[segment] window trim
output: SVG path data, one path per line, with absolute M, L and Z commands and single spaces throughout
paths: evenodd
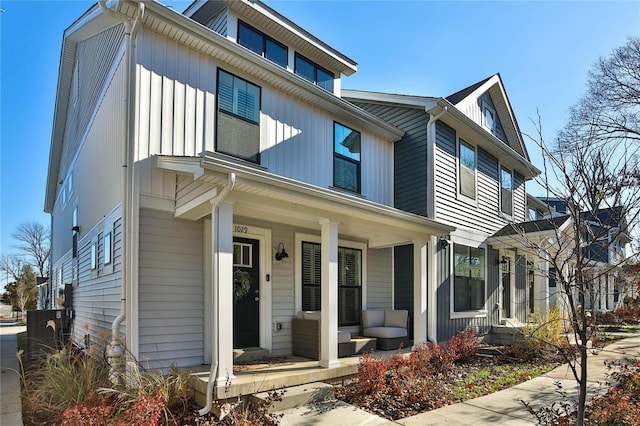
M 294 237 L 295 241 L 295 250 L 299 255 L 295 256 L 295 313 L 302 312 L 302 242 L 316 243 L 321 244 L 321 236 L 312 234 L 302 233 L 296 232 Z M 361 250 L 362 255 L 361 264 L 362 271 L 361 276 L 362 285 L 361 286 L 361 310 L 367 309 L 367 269 L 368 247 L 365 243 L 356 242 L 351 240 L 346 240 L 338 238 L 338 246 L 341 247 Z
M 472 205 L 477 206 L 478 202 L 478 147 L 469 143 L 464 139 L 456 135 L 456 152 L 457 156 L 456 161 L 457 168 L 456 173 L 456 192 L 458 199 Z M 473 149 L 475 162 L 473 171 L 474 177 L 475 198 L 472 198 L 466 195 L 461 192 L 461 187 L 462 167 L 467 167 L 462 165 L 461 150 L 463 144 Z
M 499 204 L 498 208 L 498 212 L 509 219 L 513 217 L 514 207 L 514 194 L 515 190 L 514 185 L 514 170 L 507 168 L 504 164 L 499 164 L 499 177 L 498 175 L 499 183 Z M 502 172 L 503 170 L 509 172 L 511 179 L 511 187 L 510 191 L 511 195 L 511 212 L 507 212 L 503 211 L 503 194 L 502 196 L 503 189 Z
M 470 241 L 456 239 L 454 238 L 445 250 L 448 250 L 449 260 L 449 269 L 450 273 L 449 280 L 450 306 L 450 319 L 473 318 L 484 318 L 488 316 L 487 302 L 488 302 L 487 284 L 488 278 L 487 274 L 488 268 L 488 249 L 486 243 L 478 244 L 474 244 Z M 484 251 L 484 300 L 483 309 L 476 310 L 458 311 L 454 311 L 455 283 L 455 266 L 454 262 L 455 254 L 454 247 L 456 244 L 470 248 L 481 249 Z
M 244 21 L 238 19 L 237 34 L 236 40 L 238 44 L 242 46 L 281 67 L 286 68 L 288 67 L 289 51 L 288 46 L 273 38 Z M 242 25 L 260 35 L 262 39 L 261 53 L 257 53 L 250 48 L 241 43 L 240 33 Z M 284 65 L 277 62 L 267 56 L 267 41 L 270 41 L 279 46 L 285 49 L 285 57 L 286 57 Z
M 482 103 L 482 123 L 483 127 L 489 131 L 492 135 L 496 135 L 495 134 L 497 123 L 497 114 L 495 108 L 491 106 L 488 102 L 484 101 Z M 487 111 L 490 112 L 493 118 L 493 126 L 489 126 L 487 122 L 486 115 Z
M 347 191 L 351 193 L 361 195 L 362 193 L 362 132 L 356 130 L 337 121 L 333 121 L 333 136 L 332 140 L 333 158 L 333 186 L 341 190 Z M 358 133 L 360 137 L 360 151 L 359 155 L 360 159 L 356 160 L 336 152 L 336 127 L 338 125 L 350 130 L 350 131 Z M 356 165 L 357 169 L 357 189 L 355 190 L 341 186 L 336 183 L 336 158 Z
M 334 73 L 319 65 L 316 62 L 309 59 L 303 55 L 295 51 L 294 60 L 294 73 L 302 78 L 307 81 L 309 81 L 315 85 L 331 93 L 334 93 L 336 76 Z M 308 80 L 307 78 L 298 73 L 297 59 L 299 58 L 311 64 L 314 68 L 314 77 L 313 81 Z M 319 69 L 327 74 L 332 77 L 332 86 L 331 90 L 328 89 L 318 84 L 318 71 Z

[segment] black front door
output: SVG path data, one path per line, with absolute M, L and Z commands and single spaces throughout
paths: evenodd
M 234 337 L 233 348 L 240 348 L 259 347 L 259 302 L 260 298 L 259 265 L 259 241 L 243 238 L 234 238 L 233 248 L 234 296 Z

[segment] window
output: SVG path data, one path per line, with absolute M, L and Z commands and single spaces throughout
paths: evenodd
M 252 245 L 243 243 L 233 243 L 233 266 L 239 267 L 252 268 Z
M 360 314 L 362 307 L 362 250 L 344 247 L 338 247 L 338 324 L 342 326 L 360 324 Z M 302 242 L 302 310 L 321 310 L 321 247 L 319 243 Z
M 74 229 L 75 230 L 72 230 L 72 255 L 73 259 L 78 257 L 78 236 L 79 232 Z M 72 215 L 72 227 L 74 228 L 77 226 L 78 220 L 78 209 L 77 205 L 76 205 L 73 210 Z
M 95 270 L 97 267 L 97 243 L 93 242 L 90 247 L 90 260 L 91 270 Z
M 485 301 L 485 251 L 481 248 L 474 248 L 454 243 L 454 312 L 469 311 L 475 311 L 484 309 Z
M 104 235 L 103 243 L 104 241 L 103 265 L 107 265 L 111 264 L 112 259 L 111 240 L 111 232 L 109 232 Z
M 361 136 L 360 133 L 338 123 L 334 121 L 334 186 L 355 192 L 360 194 L 360 173 Z
M 296 53 L 295 58 L 295 73 L 315 84 L 333 93 L 333 85 L 335 76 L 330 72 L 311 61 Z
M 501 198 L 500 202 L 501 206 L 501 212 L 502 212 L 508 215 L 512 215 L 513 184 L 513 176 L 511 171 L 501 166 L 500 168 Z
M 261 88 L 240 78 L 219 69 L 218 76 L 218 88 L 217 141 L 216 150 L 223 153 L 258 163 L 259 159 L 259 129 Z
M 287 47 L 250 26 L 240 20 L 238 31 L 238 43 L 243 46 L 262 56 L 283 67 L 287 67 Z
M 493 133 L 495 131 L 496 121 L 496 114 L 494 110 L 489 105 L 485 104 L 483 108 L 484 125 L 488 129 Z
M 476 199 L 476 153 L 475 148 L 459 138 L 459 162 L 460 166 L 459 171 L 459 193 L 472 199 Z
M 70 172 L 68 178 L 67 187 L 68 185 L 68 193 L 70 197 L 73 193 L 73 174 L 74 173 Z

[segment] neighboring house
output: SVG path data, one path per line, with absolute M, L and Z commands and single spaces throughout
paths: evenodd
M 417 343 L 428 339 L 427 317 L 437 305 L 426 307 L 436 290 L 444 301 L 454 294 L 442 280 L 453 270 L 453 260 L 472 259 L 465 267 L 475 275 L 456 278 L 456 289 L 473 290 L 464 297 L 456 295 L 455 313 L 444 307 L 442 315 L 461 318 L 442 328 L 442 340 L 475 318 L 484 325 L 499 318 L 498 259 L 509 258 L 509 288 L 515 289 L 514 271 L 524 265 L 516 252 L 500 253 L 483 244 L 484 238 L 512 219 L 525 219 L 524 181 L 537 172 L 530 164 L 498 77 L 492 77 L 481 89 L 495 114 L 492 123 L 477 123 L 458 111 L 462 103 L 476 102 L 477 92 L 455 101 L 432 100 L 429 108 L 442 113 L 430 139 L 432 157 L 415 167 L 442 164 L 443 175 L 431 174 L 431 188 L 443 189 L 435 200 L 417 192 L 415 198 L 433 210 L 409 208 L 410 175 L 394 177 L 394 168 L 410 157 L 400 128 L 340 98 L 341 80 L 357 71 L 356 63 L 259 1 L 196 1 L 183 15 L 156 2 L 133 1 L 94 5 L 64 32 L 44 210 L 52 214 L 52 279 L 54 295 L 71 284 L 74 312 L 72 339 L 80 348 L 108 340 L 110 356 L 116 360 L 123 344 L 136 359 L 150 368 L 187 367 L 209 364 L 217 366 L 216 383 L 218 391 L 233 379 L 233 350 L 260 346 L 275 356 L 292 354 L 291 319 L 303 310 L 322 310 L 321 367 L 338 366 L 337 329 L 359 331 L 361 309 L 394 308 L 394 294 L 413 293 L 413 340 Z M 456 191 L 456 170 L 466 166 L 463 185 Z M 456 159 L 459 144 L 469 144 L 460 167 Z M 411 271 L 413 277 L 397 281 L 400 266 Z M 250 288 L 234 288 L 234 278 L 240 277 Z M 447 262 L 443 272 L 435 273 L 435 262 Z M 485 278 L 475 261 L 488 265 Z M 465 230 L 448 235 L 459 225 Z
M 424 97 L 360 91 L 342 90 L 344 98 L 402 129 L 405 133 L 401 141 L 395 144 L 394 206 L 398 208 L 456 227 L 455 231 L 431 238 L 426 255 L 429 275 L 434 285 L 427 292 L 429 338 L 438 341 L 449 340 L 456 332 L 471 326 L 485 333 L 497 324 L 525 322 L 530 309 L 532 284 L 525 254 L 512 246 L 490 243 L 490 236 L 508 224 L 527 220 L 527 199 L 525 183 L 540 172 L 531 163 L 500 76 L 496 74 L 445 98 Z M 394 300 L 396 308 L 412 309 L 416 304 L 413 289 L 415 273 L 411 267 L 417 253 L 414 246 L 408 245 L 394 249 Z
M 507 246 L 517 247 L 528 254 L 530 261 L 535 268 L 532 275 L 541 282 L 540 286 L 541 312 L 546 310 L 545 305 L 551 306 L 558 305 L 563 311 L 556 267 L 562 265 L 569 268 L 577 262 L 577 253 L 571 249 L 575 244 L 575 234 L 577 227 L 568 212 L 566 203 L 555 197 L 545 218 L 532 221 L 507 225 L 493 236 L 492 241 Z M 587 296 L 586 308 L 601 312 L 610 311 L 619 306 L 625 296 L 634 293 L 625 283 L 625 275 L 623 269 L 626 260 L 625 247 L 629 240 L 624 210 L 620 207 L 598 209 L 596 213 L 584 212 L 580 214 L 580 236 L 581 252 L 589 271 L 593 292 Z M 559 253 L 558 260 L 554 266 L 548 259 Z M 537 253 L 533 248 L 542 248 Z M 543 292 L 548 289 L 548 298 Z

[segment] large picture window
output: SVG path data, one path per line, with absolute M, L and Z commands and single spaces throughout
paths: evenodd
M 501 166 L 500 168 L 501 198 L 500 202 L 501 206 L 501 211 L 508 215 L 512 215 L 513 193 L 513 176 L 512 171 Z
M 338 247 L 338 323 L 341 326 L 360 324 L 360 314 L 362 307 L 362 250 L 344 247 Z M 321 311 L 321 247 L 319 243 L 302 242 L 302 310 L 307 311 Z
M 361 134 L 358 132 L 336 122 L 334 124 L 334 186 L 352 191 L 358 193 L 361 191 L 360 185 L 361 179 L 360 161 L 361 147 Z
M 216 150 L 220 152 L 254 162 L 259 162 L 259 129 L 261 88 L 225 71 L 219 70 L 218 75 L 218 92 L 217 135 Z
M 485 306 L 485 251 L 481 248 L 474 248 L 454 243 L 454 312 L 483 310 Z
M 461 139 L 459 141 L 459 192 L 460 194 L 472 199 L 476 199 L 476 149 Z

